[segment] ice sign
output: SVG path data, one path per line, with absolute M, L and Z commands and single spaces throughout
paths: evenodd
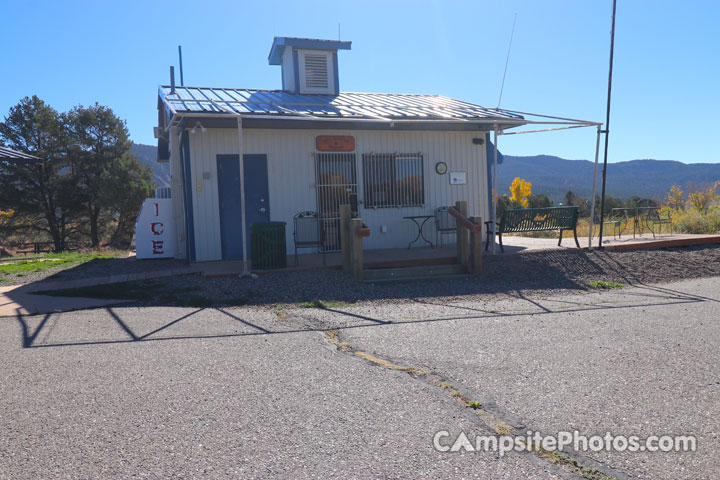
M 136 225 L 136 254 L 138 259 L 174 257 L 175 237 L 175 232 L 172 215 L 172 200 L 167 198 L 152 198 L 144 200 Z

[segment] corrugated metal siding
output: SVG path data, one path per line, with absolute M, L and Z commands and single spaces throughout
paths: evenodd
M 416 227 L 402 216 L 433 214 L 436 207 L 453 205 L 458 200 L 468 200 L 468 214 L 488 218 L 485 146 L 473 145 L 472 138 L 480 134 L 469 132 L 394 132 L 362 131 L 270 130 L 244 129 L 244 154 L 267 154 L 271 220 L 287 222 L 286 237 L 288 253 L 293 250 L 292 219 L 295 213 L 305 210 L 317 210 L 314 167 L 315 137 L 319 135 L 353 135 L 356 139 L 358 186 L 358 198 L 361 203 L 364 196 L 363 175 L 361 161 L 362 153 L 423 153 L 424 163 L 425 207 L 365 209 L 363 203 L 359 204 L 359 214 L 372 230 L 371 236 L 365 240 L 365 248 L 404 248 L 416 236 Z M 238 154 L 237 129 L 208 129 L 206 133 L 197 133 L 190 136 L 197 261 L 221 259 L 216 160 L 217 154 Z M 467 185 L 449 185 L 449 171 L 467 171 Z M 448 163 L 448 173 L 444 175 L 435 174 L 435 164 L 440 161 Z M 431 219 L 426 226 L 426 236 L 434 241 L 435 236 L 434 223 Z M 387 225 L 388 233 L 379 233 L 382 225 Z M 203 172 L 209 172 L 210 179 L 203 179 Z

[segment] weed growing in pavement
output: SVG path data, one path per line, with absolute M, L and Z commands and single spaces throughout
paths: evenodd
M 507 424 L 499 423 L 495 428 L 496 432 L 500 435 L 506 435 L 510 434 L 512 430 L 510 426 L 506 425 Z
M 273 306 L 276 316 L 278 320 L 283 320 L 287 319 L 287 315 L 282 305 L 278 304 L 274 304 Z
M 589 283 L 589 286 L 596 289 L 603 289 L 607 290 L 612 289 L 619 289 L 624 287 L 624 285 L 620 283 L 609 281 L 594 281 Z
M 349 306 L 347 302 L 327 300 L 327 301 L 316 299 L 310 301 L 304 301 L 299 303 L 299 306 L 303 308 L 315 308 L 322 309 L 341 308 Z

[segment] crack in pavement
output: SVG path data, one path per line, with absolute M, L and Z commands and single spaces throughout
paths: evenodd
M 326 341 L 333 345 L 338 353 L 362 359 L 373 366 L 406 373 L 417 381 L 423 382 L 440 390 L 440 393 L 455 400 L 457 406 L 463 409 L 472 408 L 474 412 L 473 421 L 488 431 L 500 436 L 505 435 L 522 436 L 521 430 L 531 430 L 538 433 L 537 429 L 529 428 L 514 415 L 501 407 L 493 400 L 482 396 L 470 397 L 455 387 L 438 374 L 408 365 L 403 365 L 387 359 L 355 349 L 346 341 L 341 340 L 339 330 L 326 328 L 323 332 Z M 513 451 L 525 456 L 531 456 L 559 469 L 558 474 L 565 472 L 592 480 L 632 480 L 629 476 L 574 450 L 559 452 L 550 452 L 531 444 L 521 452 Z M 481 398 L 473 402 L 469 398 Z

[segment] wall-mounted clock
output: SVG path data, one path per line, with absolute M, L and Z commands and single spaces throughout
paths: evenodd
M 440 162 L 436 163 L 435 168 L 436 172 L 441 175 L 445 174 L 447 171 L 447 164 L 444 162 Z

